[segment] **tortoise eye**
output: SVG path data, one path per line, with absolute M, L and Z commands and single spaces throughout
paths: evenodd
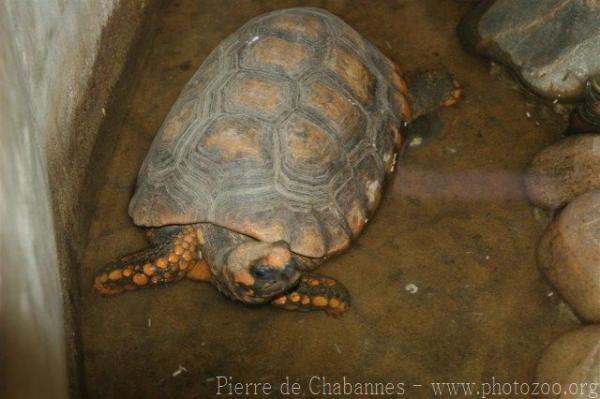
M 260 264 L 253 267 L 251 272 L 254 277 L 261 279 L 267 278 L 271 273 L 272 275 L 272 270 L 268 267 L 265 265 Z

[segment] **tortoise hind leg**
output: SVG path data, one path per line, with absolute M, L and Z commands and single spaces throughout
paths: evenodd
M 151 246 L 135 253 L 123 257 L 106 265 L 95 277 L 94 286 L 96 290 L 105 295 L 117 294 L 129 290 L 157 285 L 180 280 L 199 262 L 198 255 L 198 241 L 195 229 L 191 226 L 169 226 L 151 230 L 148 235 Z
M 408 83 L 409 95 L 412 111 L 411 121 L 423 115 L 429 114 L 441 106 L 448 107 L 453 105 L 457 102 L 461 95 L 462 90 L 459 84 L 449 73 L 437 71 L 429 71 L 416 74 Z
M 313 273 L 306 273 L 301 278 L 299 285 L 294 289 L 281 296 L 277 297 L 271 302 L 274 306 L 288 310 L 304 311 L 315 310 L 322 310 L 331 315 L 340 315 L 346 311 L 350 305 L 350 296 L 347 290 L 340 282 L 328 277 Z

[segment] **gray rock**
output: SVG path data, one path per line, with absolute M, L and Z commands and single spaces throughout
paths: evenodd
M 490 57 L 512 68 L 526 85 L 538 94 L 549 99 L 576 100 L 583 97 L 586 80 L 593 75 L 600 74 L 600 0 L 488 0 L 479 4 L 463 18 L 458 29 L 459 36 L 463 44 L 467 49 Z

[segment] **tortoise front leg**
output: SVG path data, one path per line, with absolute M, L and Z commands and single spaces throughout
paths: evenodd
M 148 237 L 151 246 L 135 253 L 128 255 L 106 265 L 95 277 L 94 286 L 96 290 L 105 295 L 117 294 L 128 290 L 159 285 L 165 283 L 177 281 L 182 278 L 199 263 L 198 254 L 198 241 L 195 228 L 191 226 L 169 226 L 150 230 Z
M 317 310 L 322 310 L 331 315 L 340 315 L 346 311 L 350 305 L 350 296 L 347 290 L 340 282 L 328 277 L 313 273 L 306 273 L 301 278 L 299 285 L 293 290 L 283 295 L 277 297 L 271 302 L 274 306 L 288 310 L 302 311 Z

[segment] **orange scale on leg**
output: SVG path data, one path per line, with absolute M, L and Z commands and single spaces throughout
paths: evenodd
M 143 273 L 148 276 L 151 276 L 155 274 L 154 269 L 154 268 L 150 263 L 146 263 L 143 267 Z
M 113 281 L 116 281 L 121 279 L 122 277 L 122 271 L 118 269 L 115 269 L 109 273 L 108 278 Z
M 148 279 L 146 275 L 144 274 L 139 273 L 134 275 L 132 280 L 136 285 L 143 286 L 147 284 L 148 283 Z
M 285 296 L 281 296 L 274 299 L 273 302 L 274 303 L 278 305 L 282 305 L 286 303 L 287 302 L 287 298 Z
M 336 308 L 342 303 L 336 298 L 331 298 L 329 301 L 329 306 L 335 309 Z
M 166 268 L 168 265 L 168 264 L 167 260 L 163 258 L 160 258 L 155 261 L 156 266 L 162 269 Z
M 194 256 L 193 255 L 192 251 L 188 251 L 190 250 L 186 251 L 185 251 L 182 256 L 184 260 L 188 261 L 192 260 Z

